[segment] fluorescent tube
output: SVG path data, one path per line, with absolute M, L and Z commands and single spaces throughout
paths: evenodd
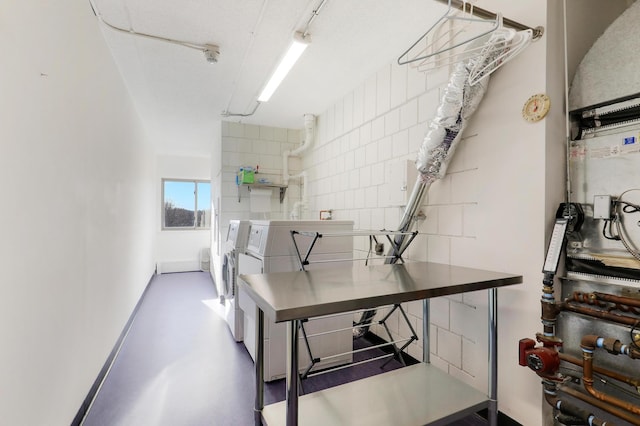
M 300 37 L 295 37 L 287 52 L 279 64 L 261 93 L 258 98 L 258 102 L 267 102 L 281 83 L 307 47 L 309 43 Z

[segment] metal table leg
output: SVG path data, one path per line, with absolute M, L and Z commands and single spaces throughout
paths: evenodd
M 490 426 L 497 426 L 498 422 L 497 389 L 498 373 L 498 365 L 497 322 L 498 318 L 497 311 L 497 288 L 492 288 L 488 290 L 488 308 L 489 330 L 489 393 L 488 420 Z
M 299 320 L 292 320 L 287 323 L 287 358 L 286 381 L 286 426 L 298 426 L 298 389 L 299 385 L 298 362 L 298 338 Z
M 423 348 L 423 358 L 422 362 L 426 363 L 430 363 L 430 332 L 429 328 L 430 326 L 430 303 L 429 299 L 423 299 L 422 303 L 423 307 L 423 340 L 422 344 Z
M 264 313 L 260 308 L 256 307 L 256 337 L 255 382 L 256 390 L 255 395 L 254 418 L 255 426 L 262 426 L 262 410 L 264 407 Z

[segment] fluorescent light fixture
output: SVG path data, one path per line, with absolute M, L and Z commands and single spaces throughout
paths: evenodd
M 282 59 L 258 98 L 258 102 L 267 102 L 281 83 L 307 47 L 309 43 L 309 36 L 303 37 L 302 33 L 296 31 L 293 41 L 284 57 Z

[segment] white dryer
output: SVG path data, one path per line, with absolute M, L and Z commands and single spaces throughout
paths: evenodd
M 342 232 L 347 233 L 353 230 L 353 221 L 260 221 L 252 220 L 246 250 L 240 257 L 239 274 L 247 274 L 294 271 L 300 270 L 300 265 L 291 234 L 291 230 L 300 231 L 338 234 Z M 313 320 L 305 323 L 305 328 L 314 358 L 323 358 L 339 354 L 343 355 L 325 360 L 315 365 L 314 370 L 352 362 L 353 336 L 351 329 L 353 319 L 351 315 L 342 315 Z M 284 377 L 286 369 L 286 325 L 282 323 L 277 324 L 265 317 L 264 362 L 264 381 L 270 381 Z M 309 260 L 327 260 L 348 259 L 344 262 L 312 263 L 304 267 L 306 270 L 323 267 L 335 267 L 340 264 L 350 265 L 353 257 L 353 237 L 349 235 L 319 238 L 313 248 Z M 244 344 L 255 361 L 255 328 L 256 306 L 252 299 L 240 289 L 239 294 L 239 302 L 244 314 Z M 301 340 L 299 349 L 300 359 L 300 369 L 304 370 L 311 364 L 305 344 Z M 297 236 L 296 241 L 302 254 L 305 254 L 313 238 Z M 339 332 L 320 334 L 332 330 L 343 330 Z
M 250 222 L 241 220 L 230 220 L 226 243 L 222 260 L 222 283 L 221 287 L 222 293 L 220 296 L 225 308 L 225 317 L 234 338 L 237 342 L 243 341 L 244 335 L 243 331 L 244 323 L 243 312 L 238 304 L 237 283 L 237 276 L 239 272 L 238 266 L 240 254 L 244 252 L 248 237 L 248 233 L 250 226 Z

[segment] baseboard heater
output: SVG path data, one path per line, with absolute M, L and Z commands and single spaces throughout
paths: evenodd
M 157 273 L 160 274 L 167 273 L 188 272 L 201 271 L 201 263 L 197 260 L 186 260 L 182 261 L 163 261 L 157 263 Z

